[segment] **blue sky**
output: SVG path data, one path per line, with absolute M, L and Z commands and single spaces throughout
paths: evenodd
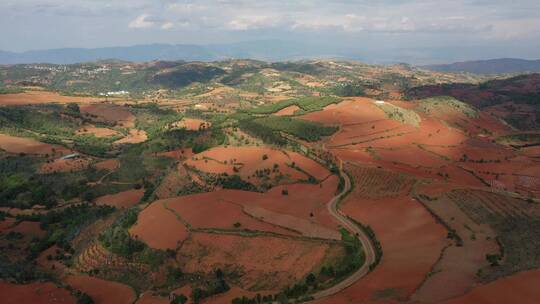
M 208 0 L 192 1 L 153 0 L 1 0 L 0 5 L 0 50 L 16 51 L 68 47 L 100 47 L 154 43 L 195 44 L 223 43 L 267 39 L 280 39 L 335 44 L 367 50 L 392 49 L 450 49 L 459 47 L 478 48 L 478 54 L 473 53 L 468 56 L 481 58 L 485 49 L 494 55 L 533 58 L 540 50 L 540 0 L 456 0 L 422 1 L 394 0 L 367 1 L 340 0 L 336 1 L 308 0 L 291 1 L 281 0 L 259 1 L 233 0 Z

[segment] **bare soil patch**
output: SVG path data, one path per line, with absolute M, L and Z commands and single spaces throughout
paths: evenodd
M 330 245 L 303 241 L 295 241 L 286 239 L 270 237 L 243 237 L 231 235 L 221 235 L 202 233 L 196 233 L 185 242 L 177 257 L 183 269 L 189 272 L 196 272 L 200 271 L 209 273 L 220 267 L 228 272 L 235 271 L 242 275 L 233 283 L 244 289 L 257 290 L 278 290 L 301 279 L 322 261 Z
M 540 270 L 532 270 L 530 271 L 523 272 L 504 278 L 500 279 L 494 282 L 476 287 L 470 292 L 465 295 L 444 303 L 448 304 L 485 304 L 508 303 L 535 304 L 540 300 L 540 289 L 537 287 L 540 286 Z
M 67 96 L 61 95 L 55 92 L 43 91 L 29 91 L 24 93 L 12 94 L 0 94 L 0 105 L 20 105 L 37 104 L 60 103 L 74 103 L 87 104 L 91 103 L 104 102 L 104 98 L 87 97 L 83 97 Z
M 164 207 L 164 201 L 152 203 L 139 214 L 137 222 L 129 231 L 132 236 L 141 240 L 153 248 L 160 249 L 176 249 L 187 237 L 189 233 L 187 229 L 174 213 Z
M 18 285 L 0 281 L 0 293 L 2 296 L 2 303 L 7 304 L 20 304 L 24 303 L 49 304 L 70 304 L 76 302 L 76 298 L 70 294 L 70 292 L 66 289 L 60 288 L 50 282 L 44 283 L 34 283 L 23 285 Z
M 149 138 L 144 130 L 132 129 L 130 129 L 128 135 L 123 138 L 113 142 L 113 144 L 119 145 L 124 144 L 135 144 L 144 142 Z
M 108 205 L 113 206 L 117 208 L 128 208 L 135 205 L 140 201 L 144 194 L 144 189 L 133 189 L 118 193 L 102 196 L 96 199 L 95 202 L 98 205 Z
M 13 153 L 18 153 L 33 154 L 42 155 L 61 156 L 74 152 L 62 146 L 44 143 L 35 140 L 30 138 L 17 137 L 8 135 L 0 134 L 0 148 L 8 152 Z
M 108 303 L 123 304 L 121 303 L 129 304 L 134 302 L 136 298 L 135 293 L 131 288 L 120 283 L 104 280 L 93 277 L 82 275 L 76 275 L 72 276 L 68 276 L 65 280 L 65 282 L 77 289 L 89 295 L 93 299 L 96 304 Z
M 280 116 L 289 116 L 294 115 L 295 112 L 300 109 L 297 105 L 293 105 L 282 109 L 274 113 L 273 114 L 273 115 Z
M 63 172 L 74 172 L 83 170 L 89 167 L 92 161 L 92 158 L 86 158 L 78 157 L 80 158 L 66 159 L 56 159 L 50 162 L 43 164 L 40 169 L 39 172 L 43 174 Z

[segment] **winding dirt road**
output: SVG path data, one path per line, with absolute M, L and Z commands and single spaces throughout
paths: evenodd
M 349 287 L 368 273 L 372 264 L 375 263 L 376 256 L 374 248 L 370 239 L 363 230 L 359 227 L 337 208 L 341 199 L 348 193 L 351 188 L 351 182 L 349 176 L 343 172 L 341 160 L 340 162 L 339 174 L 344 180 L 344 186 L 342 191 L 328 202 L 327 207 L 330 214 L 345 228 L 356 235 L 361 243 L 365 253 L 365 262 L 356 272 L 337 284 L 327 289 L 318 292 L 312 295 L 315 300 L 323 298 L 337 293 Z

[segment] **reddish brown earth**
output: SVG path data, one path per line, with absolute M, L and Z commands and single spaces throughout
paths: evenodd
M 185 228 L 169 209 L 173 210 L 180 219 L 196 228 L 215 228 L 231 230 L 249 229 L 289 235 L 296 235 L 301 234 L 306 236 L 333 239 L 339 238 L 339 234 L 336 229 L 337 224 L 328 213 L 326 204 L 335 193 L 337 186 L 337 177 L 332 176 L 320 185 L 298 184 L 276 187 L 265 193 L 260 193 L 235 190 L 222 190 L 162 200 L 154 202 L 139 215 L 139 220 L 131 234 L 138 234 L 141 239 L 150 242 L 149 246 L 156 247 L 157 238 L 162 239 L 167 248 L 175 248 L 177 243 L 185 239 L 187 234 Z M 287 189 L 289 194 L 283 196 L 282 189 Z M 177 229 L 179 233 L 166 233 Z M 234 227 L 235 223 L 240 223 L 241 227 Z
M 99 162 L 94 164 L 94 167 L 99 170 L 103 170 L 104 169 L 112 171 L 117 169 L 119 166 L 119 161 L 116 159 L 110 159 L 108 160 L 101 161 Z
M 278 111 L 274 113 L 273 114 L 273 115 L 280 116 L 289 116 L 294 115 L 295 112 L 300 109 L 298 106 L 294 105 L 287 107 Z
M 109 123 L 128 128 L 133 128 L 135 123 L 136 118 L 126 107 L 110 104 L 94 104 L 90 105 L 84 105 L 79 108 L 82 114 L 93 116 L 99 121 Z
M 423 284 L 416 292 L 412 299 L 424 303 L 436 303 L 462 295 L 470 290 L 470 288 L 478 283 L 477 270 L 490 266 L 485 257 L 489 254 L 497 254 L 499 250 L 495 233 L 488 225 L 479 225 L 468 217 L 447 195 L 441 194 L 437 200 L 430 199 L 422 201 L 430 210 L 441 217 L 443 221 L 461 237 L 461 245 L 454 244 L 448 247 L 443 251 L 440 259 L 434 266 L 431 274 Z M 418 193 L 423 193 L 430 185 L 426 185 L 421 188 L 417 187 Z M 432 185 L 436 188 L 440 189 L 439 185 Z
M 130 129 L 128 135 L 123 138 L 113 142 L 113 144 L 119 145 L 122 144 L 134 144 L 144 142 L 148 139 L 146 132 L 143 130 L 134 129 Z
M 5 304 L 35 304 L 70 304 L 76 302 L 76 298 L 70 294 L 70 293 L 67 289 L 59 288 L 54 284 L 49 282 L 45 283 L 34 283 L 23 285 L 18 285 L 0 281 L 0 288 L 1 302 Z
M 273 171 L 274 163 L 278 165 L 279 172 L 272 172 L 270 176 L 274 178 L 281 173 L 290 181 L 301 180 L 307 180 L 308 176 L 299 170 L 291 167 L 293 162 L 298 167 L 315 177 L 320 179 L 324 179 L 330 174 L 328 170 L 316 162 L 295 152 L 287 152 L 265 147 L 218 147 L 195 155 L 184 163 L 199 170 L 210 173 L 217 173 L 238 174 L 245 180 L 258 185 L 257 177 L 253 177 L 257 170 L 269 169 Z M 263 159 L 263 155 L 267 155 L 267 159 Z
M 330 245 L 313 242 L 293 240 L 271 237 L 244 237 L 232 235 L 222 235 L 202 233 L 194 233 L 183 245 L 177 257 L 184 270 L 188 272 L 201 272 L 209 273 L 220 267 L 226 271 L 237 271 L 243 275 L 234 283 L 245 289 L 262 290 L 271 290 L 276 291 L 285 286 L 298 281 L 322 262 Z M 207 253 L 201 256 L 199 252 Z
M 194 154 L 190 148 L 188 149 L 182 149 L 158 153 L 155 155 L 160 156 L 172 158 L 178 160 L 182 160 L 191 158 Z
M 191 195 L 154 202 L 154 204 L 163 204 L 173 211 L 185 221 L 195 228 L 208 228 L 231 229 L 238 230 L 245 229 L 270 232 L 288 235 L 296 235 L 288 230 L 274 226 L 256 219 L 244 213 L 242 205 L 229 201 L 226 195 L 221 195 L 220 191 Z M 233 226 L 238 222 L 241 226 L 237 228 Z
M 95 304 L 103 304 L 107 303 L 116 304 L 130 304 L 134 302 L 136 298 L 135 292 L 129 287 L 120 283 L 104 280 L 84 275 L 75 275 L 73 276 L 68 276 L 65 280 L 66 283 L 79 290 L 89 295 L 93 299 Z
M 36 104 L 59 103 L 75 103 L 86 104 L 91 103 L 102 102 L 105 100 L 102 98 L 86 97 L 81 97 L 67 96 L 61 95 L 55 92 L 41 91 L 28 91 L 28 92 L 13 94 L 0 94 L 0 105 L 21 105 Z
M 43 155 L 47 154 L 53 156 L 51 155 L 61 156 L 74 152 L 62 146 L 44 143 L 35 140 L 30 138 L 25 138 L 12 136 L 8 135 L 0 134 L 0 148 L 8 152 L 13 153 L 21 153 Z
M 192 118 L 183 118 L 182 120 L 171 125 L 171 127 L 185 128 L 187 130 L 193 131 L 197 131 L 201 129 L 205 129 L 210 127 L 212 124 L 202 119 Z
M 0 233 L 4 233 L 4 231 L 6 231 L 15 224 L 16 220 L 14 217 L 5 217 L 4 220 L 0 221 Z
M 40 169 L 39 172 L 43 174 L 63 172 L 74 172 L 83 170 L 87 168 L 91 164 L 92 159 L 88 158 L 76 158 L 72 159 L 56 159 L 50 162 L 43 164 Z
M 508 303 L 533 304 L 537 303 L 540 298 L 540 270 L 532 270 L 515 274 L 509 277 L 503 278 L 488 284 L 476 287 L 471 291 L 463 296 L 451 300 L 443 303 L 450 304 L 485 304 Z
M 7 232 L 16 232 L 21 233 L 26 236 L 30 239 L 34 237 L 42 237 L 46 235 L 46 231 L 42 230 L 39 222 L 21 221 L 23 222 L 21 222 L 15 226 L 7 230 Z
M 87 126 L 84 126 L 80 128 L 80 129 L 76 131 L 76 134 L 84 135 L 87 134 L 91 134 L 95 136 L 100 138 L 104 137 L 108 137 L 117 136 L 121 134 L 113 129 L 97 127 L 90 125 Z
M 430 271 L 432 266 L 437 260 L 446 243 L 446 230 L 436 222 L 426 210 L 417 202 L 406 196 L 402 196 L 395 198 L 373 199 L 359 199 L 351 197 L 346 200 L 342 208 L 344 212 L 364 224 L 371 226 L 382 245 L 384 254 L 381 262 L 374 271 L 345 290 L 335 295 L 317 302 L 319 303 L 373 303 L 377 302 L 392 303 L 407 299 L 423 281 L 425 277 Z
M 187 229 L 177 217 L 174 213 L 166 209 L 162 203 L 153 203 L 139 213 L 137 223 L 128 230 L 132 236 L 141 240 L 153 248 L 160 249 L 175 249 L 188 237 L 189 233 Z
M 96 199 L 95 202 L 98 205 L 108 205 L 113 206 L 117 208 L 128 208 L 135 205 L 140 201 L 144 194 L 144 189 L 133 189 L 118 193 L 102 196 Z

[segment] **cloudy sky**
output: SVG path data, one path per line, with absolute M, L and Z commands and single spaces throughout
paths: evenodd
M 273 39 L 328 43 L 367 50 L 410 49 L 435 49 L 445 53 L 459 48 L 478 49 L 467 56 L 481 58 L 487 56 L 540 57 L 540 0 L 423 0 L 419 1 L 401 0 L 337 0 L 268 0 L 264 1 L 232 0 L 193 0 L 189 1 L 157 0 L 0 0 L 0 50 L 16 51 L 68 47 L 85 47 L 89 48 L 154 43 L 189 44 L 208 44 Z

